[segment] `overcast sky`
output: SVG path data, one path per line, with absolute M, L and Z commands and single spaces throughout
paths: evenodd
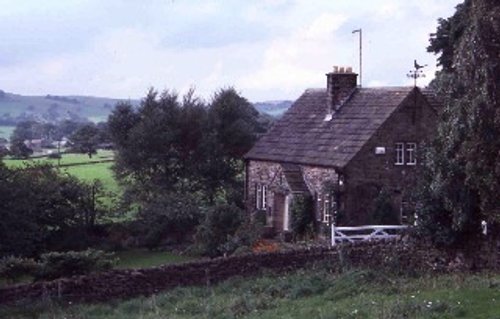
M 172 89 L 182 93 L 192 87 L 203 97 L 208 99 L 215 90 L 222 87 L 233 86 L 251 101 L 295 99 L 308 87 L 325 87 L 325 74 L 331 70 L 333 65 L 351 66 L 358 72 L 358 34 L 352 34 L 353 29 L 363 28 L 363 86 L 410 85 L 406 75 L 413 66 L 413 60 L 429 65 L 426 69 L 427 77 L 418 82 L 422 86 L 432 79 L 435 69 L 435 56 L 426 53 L 429 34 L 435 31 L 438 18 L 451 16 L 460 0 L 263 0 L 259 1 L 239 0 L 87 0 L 0 0 L 0 90 L 29 95 L 90 95 L 123 98 L 142 98 L 149 88 Z

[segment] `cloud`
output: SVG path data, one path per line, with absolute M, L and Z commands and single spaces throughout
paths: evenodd
M 338 61 L 344 60 L 341 51 L 335 54 L 336 38 L 335 31 L 347 20 L 347 16 L 324 13 L 305 26 L 299 27 L 283 38 L 276 39 L 269 44 L 264 53 L 261 65 L 253 72 L 243 77 L 237 82 L 239 86 L 253 90 L 261 90 L 277 89 L 291 92 L 304 89 L 304 85 L 318 83 L 318 74 L 325 73 L 325 62 L 335 61 L 334 54 Z
M 16 1 L 3 1 L 5 9 L 0 16 L 0 89 L 25 94 L 84 94 L 128 98 L 141 98 L 152 85 L 161 90 L 166 88 L 184 91 L 194 86 L 199 94 L 208 97 L 218 88 L 233 85 L 251 100 L 295 98 L 307 87 L 325 87 L 325 74 L 334 65 L 352 65 L 357 71 L 358 61 L 358 36 L 350 34 L 353 29 L 363 28 L 364 82 L 370 84 L 398 85 L 411 84 L 405 75 L 411 68 L 415 57 L 421 64 L 430 64 L 426 71 L 428 77 L 421 80 L 421 84 L 429 82 L 435 70 L 435 57 L 425 51 L 429 34 L 436 29 L 436 18 L 450 16 L 459 0 L 388 0 L 374 1 L 332 0 L 316 1 L 313 6 L 309 0 L 221 1 L 125 1 L 121 0 L 60 2 Z

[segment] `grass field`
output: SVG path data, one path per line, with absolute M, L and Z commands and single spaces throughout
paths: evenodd
M 98 153 L 89 158 L 88 155 L 84 154 L 66 153 L 62 154 L 62 158 L 60 160 L 60 165 L 75 164 L 90 163 L 97 162 L 105 160 L 112 160 L 114 155 L 113 156 L 113 151 L 105 150 L 99 150 Z M 45 158 L 37 158 L 24 160 L 14 159 L 5 159 L 3 160 L 6 165 L 12 167 L 21 167 L 29 164 L 42 163 L 46 163 L 51 164 L 56 166 L 58 163 L 58 159 L 52 159 L 44 157 Z
M 91 182 L 94 180 L 100 180 L 103 185 L 104 191 L 107 193 L 102 202 L 104 206 L 111 208 L 114 202 L 114 199 L 121 195 L 122 191 L 115 178 L 111 169 L 113 162 L 97 163 L 100 161 L 113 159 L 113 152 L 106 150 L 99 150 L 98 153 L 91 158 L 84 154 L 63 154 L 61 160 L 61 165 L 74 164 L 84 164 L 86 165 L 62 166 L 60 168 L 61 173 L 66 173 L 72 175 L 85 182 Z M 36 159 L 22 160 L 5 159 L 3 161 L 10 167 L 21 167 L 32 164 L 39 163 L 48 163 L 57 166 L 57 159 L 41 158 Z M 131 213 L 116 219 L 119 220 L 127 219 L 134 214 Z
M 4 138 L 8 140 L 10 139 L 10 135 L 11 135 L 15 127 L 13 126 L 4 126 L 0 125 L 0 138 Z
M 0 318 L 121 318 L 147 318 L 151 319 L 170 318 L 379 318 L 384 319 L 417 318 L 486 318 L 493 319 L 500 318 L 500 275 L 481 274 L 477 275 L 443 275 L 435 277 L 413 278 L 387 276 L 383 274 L 364 270 L 352 270 L 341 275 L 334 275 L 323 269 L 308 269 L 285 275 L 276 276 L 270 275 L 252 279 L 236 278 L 211 287 L 196 287 L 180 288 L 158 295 L 123 301 L 115 301 L 105 304 L 83 304 L 71 305 L 53 302 L 31 303 L 16 307 L 0 307 Z

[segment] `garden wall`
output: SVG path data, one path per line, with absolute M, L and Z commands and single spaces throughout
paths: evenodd
M 0 303 L 12 303 L 23 299 L 34 300 L 43 300 L 47 298 L 60 298 L 66 300 L 99 302 L 117 298 L 126 298 L 144 295 L 150 295 L 179 286 L 202 285 L 207 286 L 235 276 L 251 276 L 266 270 L 280 273 L 303 267 L 312 263 L 321 263 L 335 271 L 348 267 L 366 267 L 379 270 L 398 271 L 420 271 L 424 270 L 437 271 L 441 270 L 440 265 L 446 264 L 443 260 L 451 261 L 427 247 L 416 248 L 400 242 L 377 242 L 375 243 L 362 243 L 350 245 L 339 245 L 335 248 L 321 247 L 306 248 L 281 252 L 252 254 L 177 264 L 145 269 L 127 270 L 116 270 L 84 276 L 80 276 L 30 284 L 23 284 L 0 289 Z

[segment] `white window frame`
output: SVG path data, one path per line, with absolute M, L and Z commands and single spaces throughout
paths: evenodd
M 261 209 L 267 209 L 267 185 L 261 185 L 262 187 L 262 202 Z
M 404 165 L 405 163 L 405 144 L 403 143 L 396 143 L 395 148 L 396 154 L 395 165 Z
M 330 199 L 328 195 L 329 194 L 325 194 L 323 202 L 322 211 L 323 218 L 322 219 L 323 223 L 329 223 L 331 218 L 331 214 L 329 204 L 330 206 Z
M 267 185 L 256 183 L 255 186 L 255 203 L 256 209 L 261 210 L 265 210 L 267 207 Z
M 417 144 L 413 142 L 409 142 L 411 143 L 406 143 L 406 147 L 405 151 L 407 155 L 407 160 L 406 164 L 409 165 L 416 165 L 417 163 L 416 153 L 417 151 Z

